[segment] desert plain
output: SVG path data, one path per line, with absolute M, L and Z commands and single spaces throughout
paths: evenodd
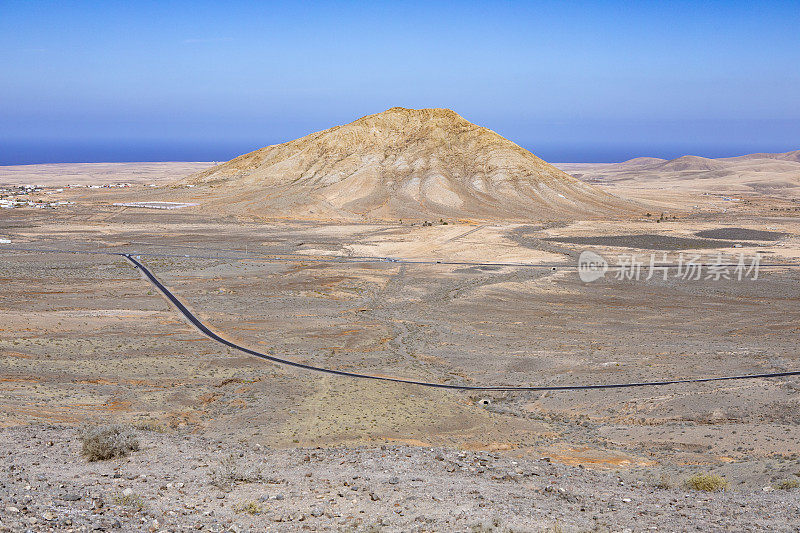
M 567 391 L 457 391 L 327 375 L 271 363 L 225 347 L 201 334 L 119 254 L 133 253 L 208 326 L 236 343 L 286 359 L 326 368 L 445 384 L 483 386 L 549 386 L 625 383 L 800 371 L 800 161 L 791 153 L 730 160 L 645 160 L 616 164 L 555 164 L 572 177 L 551 206 L 526 220 L 522 206 L 493 216 L 472 200 L 431 210 L 431 195 L 416 205 L 375 200 L 369 216 L 351 216 L 356 207 L 327 202 L 321 212 L 293 201 L 263 212 L 241 199 L 253 182 L 208 182 L 218 165 L 203 163 L 44 165 L 0 168 L 0 190 L 18 206 L 0 211 L 0 502 L 0 526 L 6 530 L 411 531 L 557 531 L 796 530 L 800 525 L 800 377 Z M 112 422 L 134 428 L 142 447 L 126 457 L 90 463 L 80 455 L 79 429 Z M 673 263 L 697 254 L 704 264 L 759 258 L 758 276 L 681 278 L 674 269 L 646 278 L 650 256 Z M 611 266 L 603 278 L 585 283 L 578 274 L 579 255 L 588 249 L 605 257 Z M 685 481 L 700 472 L 725 478 L 725 491 L 694 491 Z M 640 279 L 619 274 L 618 257 L 643 261 Z M 582 194 L 577 215 L 567 215 L 568 189 Z M 152 209 L 135 202 L 184 202 L 181 209 Z M 590 210 L 605 198 L 609 209 Z

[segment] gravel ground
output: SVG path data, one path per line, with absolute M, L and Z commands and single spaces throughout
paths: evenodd
M 625 472 L 598 471 L 552 463 L 548 458 L 521 458 L 495 453 L 394 445 L 377 445 L 369 447 L 278 450 L 232 442 L 214 441 L 188 433 L 137 430 L 142 449 L 124 458 L 89 463 L 81 454 L 76 428 L 32 425 L 0 430 L 3 453 L 0 462 L 0 530 L 7 531 L 381 531 L 796 531 L 800 526 L 800 490 L 737 489 L 713 493 L 699 492 Z
M 734 240 L 754 240 L 773 241 L 785 236 L 787 234 L 779 232 L 762 230 L 757 230 L 745 228 L 730 227 L 728 228 L 720 228 L 696 232 L 695 235 L 702 238 Z
M 643 249 L 662 250 L 709 249 L 732 247 L 732 243 L 718 240 L 670 236 L 650 234 L 642 234 L 638 235 L 618 235 L 583 237 L 555 237 L 544 239 L 553 242 L 594 246 L 611 246 Z

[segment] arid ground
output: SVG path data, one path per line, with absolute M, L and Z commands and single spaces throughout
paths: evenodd
M 39 166 L 30 181 L 17 179 L 30 168 L 0 168 L 0 183 L 41 183 L 44 187 L 26 192 L 6 185 L 3 195 L 34 203 L 0 211 L 0 440 L 0 527 L 13 531 L 28 529 L 231 530 L 541 531 L 632 530 L 796 530 L 800 525 L 797 484 L 800 474 L 800 377 L 583 391 L 478 393 L 449 391 L 323 375 L 280 366 L 230 350 L 202 336 L 117 253 L 133 252 L 208 325 L 238 343 L 280 357 L 336 369 L 453 384 L 522 386 L 621 383 L 800 370 L 800 194 L 800 163 L 785 162 L 771 177 L 780 187 L 764 187 L 769 169 L 759 173 L 759 187 L 742 185 L 742 171 L 716 177 L 713 187 L 679 169 L 641 181 L 599 165 L 561 168 L 638 207 L 637 212 L 606 219 L 525 223 L 463 219 L 330 222 L 225 215 L 205 208 L 199 191 L 169 183 L 201 168 L 200 164 L 95 169 L 102 181 L 87 179 L 92 169 L 67 165 Z M 586 284 L 577 276 L 578 255 L 586 249 L 602 254 L 614 268 L 617 258 L 634 254 L 643 262 L 700 254 L 706 264 L 724 258 L 761 256 L 758 278 L 684 279 L 673 274 L 620 280 L 612 267 L 602 279 Z M 126 458 L 90 463 L 80 456 L 77 429 L 112 422 L 135 426 L 143 447 Z M 694 492 L 683 481 L 705 471 L 728 480 L 725 492 Z M 173 210 L 115 206 L 117 202 L 179 200 L 200 204 Z M 259 468 L 224 485 L 214 479 L 231 453 L 241 469 Z M 126 188 L 65 187 L 65 185 L 129 182 Z

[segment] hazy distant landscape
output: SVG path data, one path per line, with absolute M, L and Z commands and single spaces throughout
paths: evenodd
M 160 2 L 98 3 L 27 1 L 0 5 L 0 533 L 179 532 L 503 533 L 745 531 L 792 532 L 800 529 L 800 83 L 797 67 L 799 13 L 796 2 L 429 2 Z

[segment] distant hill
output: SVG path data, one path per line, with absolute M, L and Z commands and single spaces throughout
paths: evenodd
M 619 163 L 619 165 L 636 166 L 651 166 L 666 162 L 666 159 L 651 157 L 638 157 Z
M 559 220 L 608 215 L 634 210 L 631 204 L 572 177 L 489 129 L 475 125 L 449 109 L 409 109 L 396 107 L 381 113 L 363 117 L 351 123 L 321 131 L 287 143 L 265 147 L 190 176 L 184 182 L 202 188 L 206 201 L 232 213 L 245 212 L 258 215 L 299 218 L 425 219 L 452 218 L 531 220 Z
M 697 156 L 687 155 L 664 162 L 653 167 L 661 170 L 670 171 L 722 170 L 726 165 L 718 160 Z
M 719 161 L 737 161 L 759 159 L 768 159 L 797 162 L 800 162 L 800 150 L 796 150 L 794 151 L 779 153 L 757 153 L 734 157 L 726 158 L 720 158 Z
M 617 184 L 638 187 L 680 189 L 721 193 L 751 193 L 797 197 L 800 193 L 800 150 L 781 153 L 758 153 L 734 157 L 713 159 L 689 155 L 666 161 L 658 158 L 642 157 L 618 163 L 560 163 L 558 167 L 590 183 Z

